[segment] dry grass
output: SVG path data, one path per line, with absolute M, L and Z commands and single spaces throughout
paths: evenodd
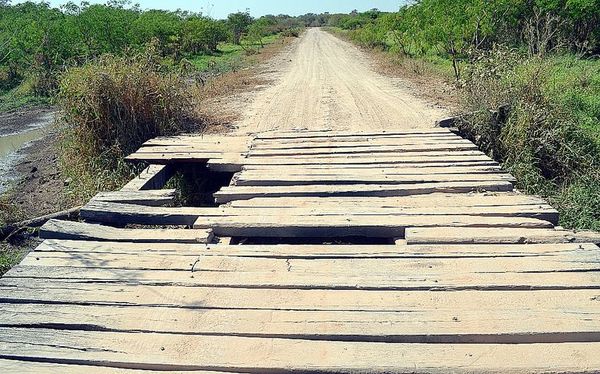
M 75 194 L 86 198 L 98 191 L 117 188 L 131 176 L 132 168 L 123 161 L 123 157 L 138 149 L 143 142 L 154 137 L 198 129 L 201 125 L 201 119 L 195 115 L 193 98 L 190 93 L 189 85 L 183 76 L 163 67 L 150 50 L 143 54 L 130 57 L 105 56 L 84 66 L 70 69 L 63 77 L 60 85 L 59 102 L 62 112 L 60 149 L 61 163 L 64 174 L 72 179 L 72 187 Z

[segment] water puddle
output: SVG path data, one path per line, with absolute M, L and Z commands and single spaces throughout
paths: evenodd
M 41 138 L 44 134 L 45 128 L 36 128 L 28 131 L 16 134 L 5 136 L 0 137 L 0 163 L 12 153 L 17 151 L 30 142 Z
M 13 167 L 24 155 L 18 152 L 31 143 L 44 137 L 47 130 L 47 126 L 53 122 L 54 118 L 54 113 L 46 113 L 23 125 L 20 132 L 0 135 L 0 194 L 5 193 L 17 176 L 13 174 Z

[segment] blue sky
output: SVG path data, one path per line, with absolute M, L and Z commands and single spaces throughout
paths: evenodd
M 215 18 L 224 18 L 230 13 L 249 8 L 253 17 L 269 14 L 283 14 L 298 15 L 310 12 L 316 13 L 329 12 L 347 13 L 355 9 L 360 11 L 375 8 L 387 11 L 394 11 L 399 9 L 404 0 L 301 0 L 202 0 L 190 1 L 180 0 L 134 0 L 133 3 L 139 3 L 142 8 L 163 9 L 175 10 L 179 8 L 185 10 L 208 13 Z M 48 0 L 54 6 L 58 6 L 69 1 L 67 0 Z M 105 3 L 105 0 L 91 0 L 90 3 Z M 12 1 L 14 3 L 23 1 Z

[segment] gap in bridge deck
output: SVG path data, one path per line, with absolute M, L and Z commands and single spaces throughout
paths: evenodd
M 396 245 L 395 240 L 391 238 L 369 237 L 355 236 L 357 237 L 286 237 L 282 238 L 264 237 L 232 237 L 229 244 L 236 245 L 276 245 L 280 244 L 293 245 L 366 245 Z
M 175 172 L 173 176 L 166 185 L 177 190 L 177 205 L 191 207 L 216 207 L 220 204 L 215 203 L 213 194 L 221 189 L 222 187 L 229 186 L 235 173 L 225 172 L 217 172 L 210 169 L 205 165 L 194 163 L 182 163 L 176 165 Z

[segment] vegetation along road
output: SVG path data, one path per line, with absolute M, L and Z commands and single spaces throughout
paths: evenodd
M 260 92 L 244 114 L 241 129 L 245 131 L 260 131 L 291 128 L 326 129 L 349 129 L 358 130 L 432 126 L 436 120 L 444 116 L 444 110 L 436 107 L 414 96 L 402 82 L 385 77 L 373 71 L 367 57 L 356 47 L 318 28 L 312 28 L 307 30 L 288 53 L 273 64 L 275 73 L 278 77 L 275 84 Z

